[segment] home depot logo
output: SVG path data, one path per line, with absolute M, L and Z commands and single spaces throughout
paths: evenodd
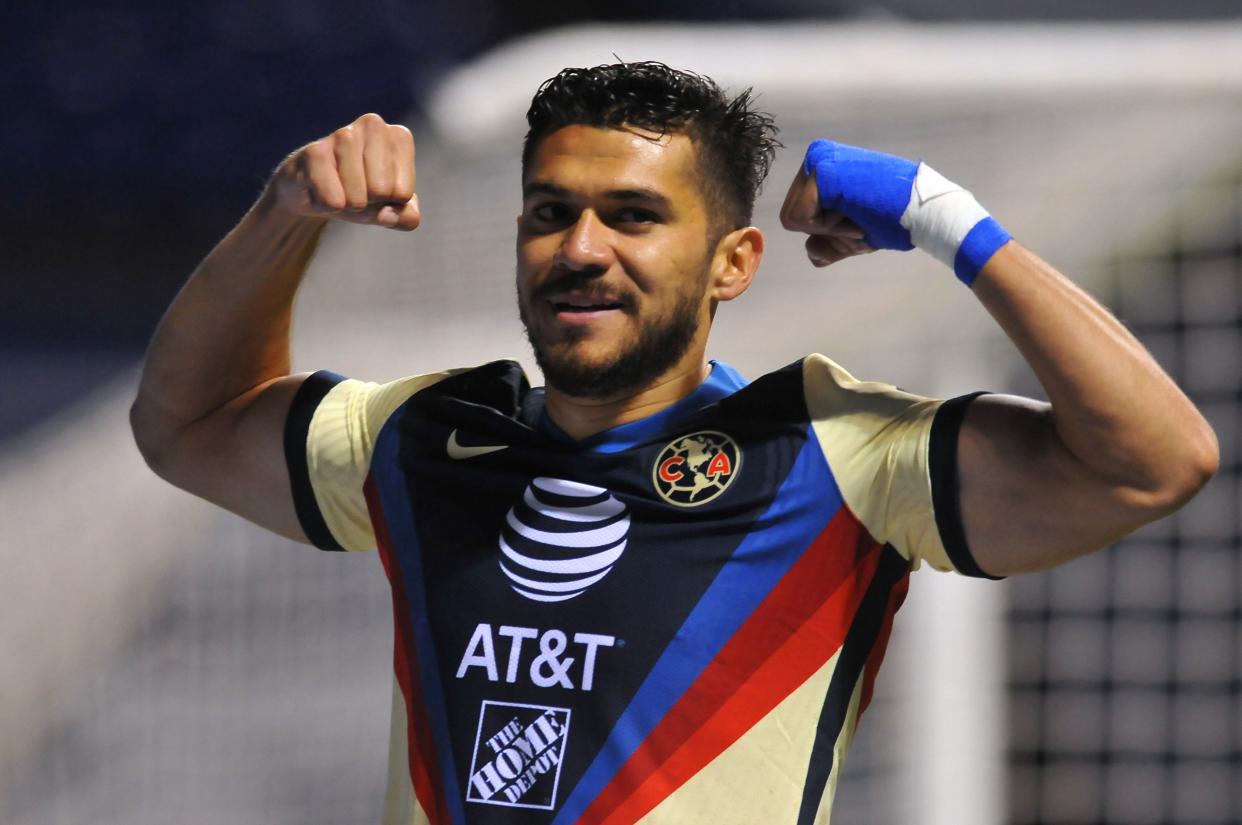
M 467 792 L 467 801 L 501 806 L 552 810 L 555 805 L 557 789 L 569 729 L 570 709 L 490 701 L 482 703 Z

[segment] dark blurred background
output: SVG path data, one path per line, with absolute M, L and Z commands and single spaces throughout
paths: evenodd
M 1238 15 L 1238 0 L 1137 0 L 1085 3 L 1074 0 L 821 0 L 734 0 L 722 3 L 693 0 L 607 4 L 481 0 L 427 3 L 392 0 L 224 0 L 208 3 L 73 0 L 53 5 L 22 3 L 7 12 L 0 38 L 0 204 L 4 269 L 0 305 L 0 367 L 10 380 L 0 411 L 0 438 L 11 437 L 136 361 L 162 310 L 195 263 L 251 203 L 272 168 L 291 150 L 370 110 L 392 120 L 408 119 L 444 70 L 514 36 L 576 22 L 886 17 L 925 21 L 1053 19 L 1198 19 Z

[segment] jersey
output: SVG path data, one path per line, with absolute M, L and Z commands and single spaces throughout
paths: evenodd
M 910 572 L 921 564 L 983 577 L 966 544 L 957 505 L 956 441 L 970 395 L 943 402 L 857 379 L 824 356 L 811 356 L 748 383 L 722 362 L 690 396 L 656 414 L 576 442 L 557 429 L 543 411 L 543 389 L 530 387 L 518 364 L 506 361 L 376 385 L 321 372 L 309 377 L 294 400 L 286 428 L 286 450 L 299 520 L 313 544 L 332 551 L 377 548 L 392 589 L 395 628 L 394 697 L 385 823 L 799 823 L 827 823 L 841 764 L 872 689 Z

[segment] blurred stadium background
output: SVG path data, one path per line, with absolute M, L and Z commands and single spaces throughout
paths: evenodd
M 783 151 L 756 214 L 771 247 L 757 286 L 719 317 L 712 351 L 752 376 L 818 350 L 859 373 L 939 396 L 983 388 L 1039 395 L 1028 371 L 964 289 L 922 256 L 877 255 L 824 272 L 811 269 L 774 215 L 807 140 L 822 135 L 926 159 L 967 186 L 1018 236 L 1112 306 L 1206 411 L 1222 441 L 1222 472 L 1187 509 L 1104 552 L 1048 573 L 990 585 L 920 572 L 838 794 L 837 825 L 1038 823 L 1236 825 L 1242 821 L 1242 527 L 1239 504 L 1242 408 L 1242 10 L 1236 2 L 947 2 L 638 3 L 603 13 L 543 4 L 324 1 L 207 4 L 75 3 L 17 9 L 0 37 L 0 212 L 4 213 L 0 361 L 9 378 L 0 405 L 0 823 L 373 823 L 380 813 L 390 695 L 391 626 L 388 591 L 376 556 L 343 557 L 296 547 L 163 486 L 141 465 L 124 423 L 143 343 L 179 283 L 256 194 L 267 172 L 289 150 L 371 109 L 415 129 L 425 225 L 413 236 L 338 227 L 324 243 L 300 302 L 296 362 L 374 379 L 513 355 L 530 364 L 512 304 L 512 234 L 523 110 L 535 86 L 562 66 L 654 58 L 703 72 L 734 88 L 753 85 L 782 127 Z

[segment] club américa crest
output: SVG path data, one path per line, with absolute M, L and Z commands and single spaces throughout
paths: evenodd
M 665 446 L 657 457 L 652 470 L 653 482 L 656 490 L 664 500 L 676 506 L 691 507 L 704 504 L 718 497 L 727 489 L 739 472 L 742 457 L 740 449 L 731 437 L 719 431 L 699 431 L 676 439 Z

